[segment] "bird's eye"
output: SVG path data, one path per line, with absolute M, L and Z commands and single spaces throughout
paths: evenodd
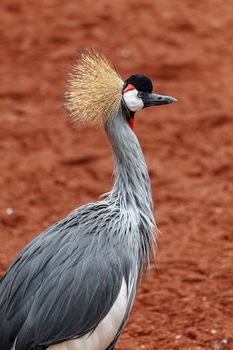
M 144 95 L 144 93 L 142 92 L 138 92 L 137 96 L 140 98 L 142 98 Z

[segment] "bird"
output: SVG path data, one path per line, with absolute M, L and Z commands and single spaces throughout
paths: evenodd
M 147 107 L 167 104 L 175 102 L 175 98 L 154 93 L 151 79 L 142 74 L 134 74 L 123 81 L 115 67 L 103 53 L 95 50 L 84 50 L 79 56 L 68 79 L 64 105 L 72 122 L 81 125 L 88 123 L 102 124 L 112 147 L 114 163 L 113 189 L 97 201 L 81 206 L 37 236 L 20 252 L 1 279 L 0 288 L 0 350 L 113 350 L 129 317 L 138 284 L 147 273 L 155 259 L 157 229 L 154 217 L 150 179 L 144 156 L 134 129 L 135 113 Z

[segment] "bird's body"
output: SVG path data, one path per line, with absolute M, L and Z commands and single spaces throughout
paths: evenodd
M 86 350 L 96 350 L 107 349 L 112 342 L 121 326 L 122 322 L 127 311 L 128 304 L 132 302 L 129 299 L 127 287 L 125 280 L 123 280 L 121 288 L 117 298 L 107 315 L 101 321 L 93 332 L 90 332 L 83 336 L 79 338 L 71 340 L 65 341 L 61 343 L 49 346 L 48 350 L 75 350 L 79 349 Z
M 127 108 L 122 104 L 113 117 L 104 121 L 104 127 L 113 149 L 115 165 L 115 179 L 113 188 L 103 200 L 82 206 L 38 236 L 27 245 L 12 264 L 0 283 L 0 350 L 113 350 L 129 315 L 140 276 L 148 269 L 150 261 L 154 254 L 155 239 L 154 234 L 155 229 L 149 176 L 141 148 L 135 134 L 129 126 Z

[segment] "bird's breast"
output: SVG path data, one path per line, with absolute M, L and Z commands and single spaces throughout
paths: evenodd
M 111 308 L 109 312 L 104 318 L 98 325 L 94 331 L 88 333 L 84 336 L 79 338 L 70 340 L 57 344 L 49 346 L 47 350 L 105 350 L 111 343 L 114 339 L 119 329 L 126 314 L 129 301 L 130 292 L 127 288 L 126 284 L 125 279 L 123 279 L 120 291 L 116 300 Z

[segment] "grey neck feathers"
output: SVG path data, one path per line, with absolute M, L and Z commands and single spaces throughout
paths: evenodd
M 112 146 L 115 165 L 115 170 L 114 174 L 115 178 L 113 188 L 108 197 L 111 202 L 118 205 L 123 209 L 132 213 L 131 216 L 137 223 L 139 231 L 140 241 L 139 243 L 141 251 L 140 256 L 140 264 L 143 270 L 148 270 L 149 262 L 154 253 L 154 229 L 155 225 L 154 221 L 150 181 L 147 168 L 139 142 L 135 134 L 131 129 L 126 119 L 124 109 L 123 110 L 119 110 L 116 116 L 105 123 L 105 130 Z
M 136 136 L 129 126 L 128 123 L 121 110 L 120 110 L 117 115 L 105 124 L 105 129 L 112 146 L 115 165 L 115 180 L 113 188 L 110 194 L 111 200 L 117 200 L 120 204 L 120 206 L 126 209 L 130 206 L 134 206 L 138 209 L 145 209 L 150 213 L 152 210 L 152 202 L 150 181 L 147 168 L 140 145 Z

